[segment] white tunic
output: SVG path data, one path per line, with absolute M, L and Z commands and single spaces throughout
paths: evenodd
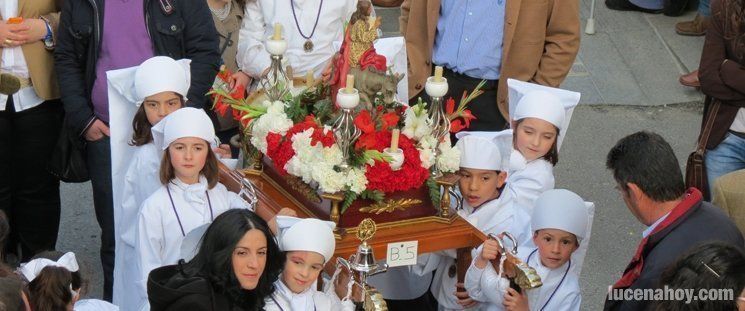
M 499 198 L 482 204 L 479 208 L 475 209 L 464 202 L 463 209 L 458 211 L 458 215 L 486 234 L 492 234 L 496 235 L 506 231 L 512 234 L 517 240 L 519 245 L 529 244 L 531 236 L 530 231 L 530 217 L 521 209 L 514 205 L 514 201 L 508 193 L 504 192 Z M 431 258 L 427 266 L 431 267 L 433 262 L 438 261 L 435 274 L 430 291 L 438 301 L 441 310 L 459 310 L 463 309 L 457 302 L 455 295 L 457 276 L 450 277 L 449 273 L 451 266 L 455 266 L 456 250 L 450 250 L 429 256 L 441 257 L 439 259 Z
M 137 283 L 141 274 L 137 269 L 137 258 L 135 250 L 136 229 L 138 216 L 143 202 L 162 186 L 159 179 L 159 168 L 162 153 L 152 142 L 141 146 L 136 147 L 132 160 L 125 175 L 124 186 L 122 192 L 122 201 L 115 222 L 116 238 L 117 236 L 114 277 L 114 290 L 121 299 L 118 303 L 137 300 L 140 295 Z M 129 304 L 122 304 L 122 310 L 137 310 L 136 306 Z
M 344 25 L 356 10 L 357 0 L 291 0 L 278 1 L 274 0 L 256 0 L 246 2 L 245 16 L 239 35 L 237 61 L 240 69 L 252 77 L 259 77 L 264 70 L 270 66 L 270 56 L 264 47 L 265 40 L 272 35 L 275 23 L 281 23 L 283 36 L 288 44 L 285 58 L 292 67 L 296 76 L 303 75 L 312 69 L 316 77 L 320 77 L 327 63 L 338 50 L 334 46 L 333 41 L 343 41 L 344 31 Z M 314 46 L 312 52 L 305 52 L 303 46 L 306 40 L 298 30 L 298 26 L 305 36 L 311 36 L 321 2 L 322 6 L 315 31 L 310 39 Z M 294 9 L 297 16 L 297 26 L 294 18 L 291 3 L 294 3 Z
M 139 287 L 140 297 L 140 310 L 148 310 L 146 288 L 148 275 L 151 270 L 162 266 L 176 264 L 180 258 L 181 251 L 180 247 L 185 234 L 198 227 L 211 222 L 220 214 L 231 208 L 251 208 L 247 202 L 242 199 L 236 194 L 227 190 L 223 185 L 218 183 L 215 187 L 207 191 L 207 180 L 201 175 L 198 183 L 191 185 L 186 184 L 176 178 L 166 185 L 162 186 L 143 203 L 138 219 L 135 252 L 137 256 L 137 268 L 140 272 L 137 283 Z M 169 189 L 174 203 L 172 205 L 167 189 Z M 178 216 L 174 211 L 174 205 Z
M 541 262 L 536 248 L 521 247 L 518 251 L 518 257 L 534 268 L 541 278 L 543 285 L 535 289 L 527 290 L 529 309 L 534 311 L 541 310 L 571 311 L 580 310 L 581 294 L 578 277 L 569 269 L 570 261 L 558 268 L 552 269 L 544 266 Z M 504 310 L 503 299 L 509 284 L 507 279 L 498 277 L 498 272 L 489 264 L 483 269 L 478 269 L 473 262 L 467 271 L 465 285 L 471 297 L 482 302 L 482 310 Z
M 510 162 L 506 184 L 506 191 L 510 192 L 517 205 L 524 209 L 528 215 L 532 215 L 533 206 L 535 201 L 540 194 L 555 187 L 555 181 L 553 171 L 553 165 L 544 159 L 536 159 L 528 162 L 519 151 L 511 147 L 509 149 L 510 154 L 509 161 Z M 500 146 L 512 146 L 513 134 L 513 130 L 504 130 L 504 134 L 497 137 Z
M 265 305 L 264 310 L 269 311 L 348 311 L 355 310 L 354 303 L 349 300 L 342 302 L 333 291 L 331 286 L 329 292 L 323 292 L 313 289 L 313 285 L 302 293 L 298 294 L 293 293 L 280 279 L 275 284 L 276 289 L 272 296 L 265 299 Z

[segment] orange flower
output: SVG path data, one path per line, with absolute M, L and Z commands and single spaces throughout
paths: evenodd
M 363 110 L 355 117 L 354 122 L 354 124 L 364 133 L 371 133 L 375 131 L 375 126 L 373 122 L 369 111 L 365 110 Z
M 399 115 L 394 112 L 391 112 L 387 113 L 382 116 L 383 126 L 383 130 L 386 130 L 392 127 L 395 127 L 398 123 L 400 118 Z

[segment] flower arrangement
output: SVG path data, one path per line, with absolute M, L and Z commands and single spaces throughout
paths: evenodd
M 213 97 L 215 110 L 224 115 L 228 107 L 233 109 L 233 118 L 240 120 L 250 137 L 248 143 L 270 159 L 280 176 L 290 175 L 297 177 L 310 186 L 324 193 L 343 193 L 342 213 L 358 198 L 382 201 L 386 194 L 418 188 L 426 184 L 431 192 L 440 190 L 430 175 L 430 168 L 435 165 L 444 173 L 455 172 L 459 169 L 460 153 L 452 145 L 448 136 L 442 142 L 432 135 L 432 126 L 425 103 L 421 101 L 410 108 L 398 102 L 385 103 L 381 96 L 373 99 L 370 107 L 359 106 L 355 112 L 354 125 L 361 131 L 361 135 L 351 147 L 349 163 L 343 163 L 342 151 L 337 143 L 331 125 L 339 113 L 337 108 L 331 103 L 328 86 L 322 84 L 291 92 L 282 101 L 257 100 L 256 96 L 246 98 L 216 83 L 210 93 Z M 452 98 L 446 102 L 446 113 L 451 122 L 451 131 L 456 132 L 468 127 L 475 117 L 466 107 L 472 99 L 481 94 L 481 84 L 468 96 L 465 92 L 458 106 Z M 392 165 L 394 160 L 389 150 L 393 142 L 403 155 L 403 161 L 398 165 Z M 224 79 L 230 74 L 222 72 L 217 76 Z

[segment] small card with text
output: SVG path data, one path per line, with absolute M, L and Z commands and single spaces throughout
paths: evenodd
M 405 266 L 409 265 L 413 265 L 417 263 L 418 247 L 418 241 L 407 241 L 401 242 L 389 243 L 387 247 L 387 255 L 386 259 L 389 267 Z

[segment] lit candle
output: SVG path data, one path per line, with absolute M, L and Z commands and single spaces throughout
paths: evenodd
M 345 89 L 345 92 L 350 94 L 354 92 L 354 76 L 350 74 L 346 76 L 347 77 Z
M 314 76 L 313 71 L 311 68 L 306 74 L 306 87 L 310 88 L 311 87 L 313 86 L 314 82 Z
M 272 39 L 273 40 L 281 40 L 281 31 L 282 27 L 280 23 L 275 23 L 274 26 L 274 33 Z
M 392 152 L 396 152 L 397 148 L 398 150 L 399 137 L 400 133 L 400 129 L 393 129 L 392 131 L 392 135 L 391 144 L 390 148 Z
M 435 67 L 434 82 L 442 82 L 443 67 L 440 66 L 437 66 Z

